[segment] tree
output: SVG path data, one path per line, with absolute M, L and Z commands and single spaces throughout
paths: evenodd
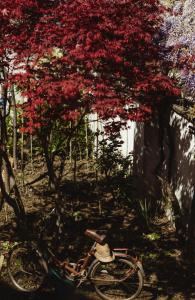
M 22 0 L 14 2 L 10 0 L 6 0 L 1 6 L 5 26 L 1 26 L 4 33 L 4 38 L 2 42 L 2 51 L 7 49 L 13 53 L 12 62 L 16 68 L 22 65 L 24 69 L 14 77 L 27 99 L 26 112 L 28 131 L 46 124 L 56 118 L 73 118 L 77 117 L 76 110 L 84 108 L 97 110 L 104 118 L 120 115 L 124 118 L 130 118 L 138 120 L 150 111 L 153 104 L 157 102 L 157 94 L 166 93 L 170 94 L 178 92 L 173 83 L 161 70 L 157 47 L 154 43 L 153 38 L 161 23 L 162 8 L 156 0 L 144 1 L 129 0 L 127 1 L 119 0 L 111 2 L 107 0 L 99 0 L 95 2 L 91 0 L 79 1 L 38 1 L 32 0 L 26 1 Z M 124 107 L 138 101 L 140 104 L 139 108 L 126 109 Z
M 27 0 L 5 0 L 0 6 L 0 10 L 2 15 L 0 40 L 1 44 L 0 54 L 3 58 L 3 62 L 9 64 L 14 72 L 8 77 L 8 84 L 17 84 L 26 100 L 23 109 L 26 122 L 25 131 L 38 133 L 42 141 L 51 181 L 56 189 L 56 176 L 48 154 L 49 138 L 52 128 L 56 121 L 72 121 L 73 132 L 88 112 L 95 111 L 104 119 L 112 122 L 118 115 L 121 121 L 112 123 L 111 130 L 116 130 L 126 123 L 128 119 L 139 121 L 146 119 L 151 115 L 158 103 L 172 95 L 178 95 L 179 91 L 174 82 L 163 72 L 162 63 L 159 53 L 159 46 L 154 42 L 154 38 L 161 25 L 163 9 L 157 0 L 140 1 L 134 0 L 116 0 L 112 1 L 104 0 L 61 0 Z M 76 118 L 81 120 L 75 122 Z
M 193 97 L 195 94 L 195 80 L 194 69 L 195 47 L 195 40 L 194 35 L 195 29 L 194 6 L 194 0 L 187 0 L 185 1 L 176 1 L 171 12 L 167 15 L 165 20 L 165 24 L 163 28 L 163 35 L 165 40 L 166 52 L 166 59 L 171 62 L 173 62 L 174 67 L 176 76 L 179 77 L 181 83 L 183 87 L 184 93 L 189 96 L 190 95 Z

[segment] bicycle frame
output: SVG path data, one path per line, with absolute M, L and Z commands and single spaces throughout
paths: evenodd
M 66 260 L 62 261 L 58 260 L 55 255 L 50 251 L 52 250 L 48 250 L 49 252 L 52 256 L 56 265 L 63 269 L 67 270 L 69 272 L 75 276 L 79 276 L 78 277 L 82 275 L 84 270 L 86 270 L 86 268 L 90 266 L 92 258 L 94 258 L 95 249 L 96 245 L 96 242 L 95 242 L 85 257 L 81 259 L 76 263 L 76 267 L 79 266 L 79 270 L 78 272 L 77 268 L 72 267 L 70 263 Z M 130 250 L 127 248 L 114 248 L 113 251 L 115 257 L 118 257 L 130 260 L 133 264 L 137 266 L 138 267 L 133 270 L 131 270 L 126 273 L 124 277 L 119 280 L 107 280 L 107 284 L 109 284 L 112 282 L 121 282 L 126 280 L 132 276 L 137 270 L 137 268 L 141 271 L 144 276 L 144 272 L 142 264 L 140 260 L 136 257 L 131 256 L 128 254 Z M 106 283 L 105 280 L 104 283 Z
M 60 261 L 50 249 L 47 249 L 53 259 L 55 264 L 61 269 L 64 269 L 68 271 L 74 275 L 75 276 L 77 276 L 82 275 L 83 271 L 90 265 L 91 260 L 94 256 L 96 243 L 95 242 L 85 257 L 81 259 L 75 264 L 77 268 L 78 267 L 79 267 L 79 271 L 76 270 L 76 268 L 72 267 L 70 263 L 66 260 Z M 39 256 L 41 255 L 45 262 L 46 265 L 47 263 L 40 252 L 39 255 Z M 48 271 L 48 266 L 47 269 Z

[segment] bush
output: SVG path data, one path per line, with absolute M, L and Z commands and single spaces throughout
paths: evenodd
M 115 199 L 122 198 L 124 199 L 132 185 L 131 176 L 130 176 L 132 169 L 132 154 L 130 154 L 126 157 L 123 157 L 120 149 L 123 142 L 121 140 L 119 134 L 114 134 L 101 141 L 99 146 L 99 150 L 97 154 L 97 167 L 100 171 L 104 178 L 107 186 Z

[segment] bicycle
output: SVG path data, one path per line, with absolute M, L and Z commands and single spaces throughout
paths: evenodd
M 144 271 L 141 261 L 136 257 L 130 256 L 128 248 L 114 248 L 112 252 L 107 242 L 107 235 L 98 234 L 96 231 L 87 229 L 84 234 L 92 239 L 94 243 L 86 255 L 75 263 L 70 262 L 66 259 L 60 260 L 48 247 L 46 251 L 42 250 L 36 245 L 34 243 L 24 242 L 15 246 L 9 253 L 7 266 L 10 279 L 15 288 L 24 292 L 34 292 L 40 289 L 43 285 L 45 278 L 48 274 L 53 275 L 60 280 L 73 283 L 76 287 L 80 287 L 84 282 L 90 282 L 94 287 L 96 292 L 102 299 L 109 300 L 131 300 L 137 298 L 142 289 L 144 281 Z M 44 252 L 47 252 L 47 258 L 46 256 Z

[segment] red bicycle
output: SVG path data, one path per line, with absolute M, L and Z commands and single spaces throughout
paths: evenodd
M 129 255 L 129 249 L 125 248 L 116 248 L 111 250 L 107 242 L 106 235 L 102 235 L 93 230 L 88 230 L 84 233 L 95 242 L 84 257 L 75 263 L 70 262 L 68 259 L 63 260 L 59 260 L 49 248 L 43 250 L 39 246 L 25 242 L 17 245 L 10 251 L 8 261 L 8 273 L 13 284 L 18 290 L 26 292 L 34 292 L 41 288 L 42 285 L 46 276 L 51 273 L 60 279 L 73 282 L 77 288 L 87 281 L 90 281 L 98 295 L 103 299 L 108 300 L 131 300 L 136 298 L 140 293 L 142 289 L 144 280 L 144 273 L 141 261 L 137 258 Z

